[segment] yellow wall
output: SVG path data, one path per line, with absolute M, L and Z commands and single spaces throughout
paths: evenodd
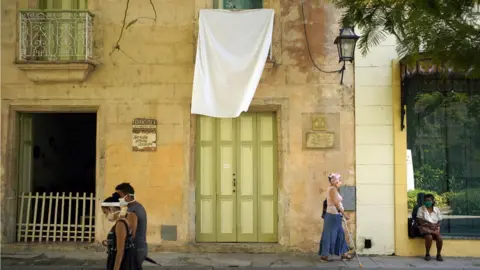
M 394 145 L 395 154 L 394 155 L 395 201 L 395 254 L 401 256 L 420 256 L 425 254 L 423 239 L 409 239 L 407 228 L 408 213 L 407 204 L 407 186 L 406 163 L 406 152 L 407 148 L 406 133 L 406 128 L 402 132 L 400 128 L 401 118 L 401 105 L 400 68 L 398 60 L 392 61 L 392 90 Z M 455 256 L 480 257 L 480 240 L 468 240 L 444 239 L 443 256 Z M 435 246 L 431 248 L 435 251 Z
M 391 74 L 391 60 L 396 58 L 395 39 L 391 37 L 370 50 L 368 55 L 362 56 L 361 51 L 357 48 L 355 64 L 355 106 L 356 110 L 355 117 L 356 179 L 357 193 L 357 251 L 362 254 L 389 255 L 394 253 L 394 207 L 393 192 L 394 188 L 393 163 L 392 107 L 391 88 L 392 81 Z M 371 240 L 372 248 L 364 248 L 365 239 Z M 377 221 L 380 215 L 382 222 Z
M 99 201 L 112 193 L 115 185 L 124 181 L 132 183 L 136 190 L 136 196 L 148 212 L 148 242 L 152 245 L 184 245 L 195 241 L 195 180 L 193 174 L 193 136 L 194 118 L 190 114 L 190 106 L 193 76 L 196 28 L 198 9 L 212 7 L 212 0 L 180 0 L 168 1 L 154 0 L 158 14 L 156 26 L 148 19 L 142 19 L 125 30 L 120 46 L 133 60 L 121 52 L 109 54 L 120 33 L 126 1 L 88 0 L 89 10 L 95 14 L 94 26 L 94 56 L 100 64 L 84 83 L 63 83 L 33 84 L 15 64 L 18 47 L 18 9 L 27 7 L 27 1 L 3 0 L 2 4 L 1 63 L 2 135 L 1 139 L 2 169 L 6 171 L 1 181 L 2 206 L 14 207 L 15 174 L 14 169 L 15 157 L 13 115 L 15 110 L 68 110 L 72 108 L 89 108 L 98 112 L 97 161 L 97 196 Z M 354 148 L 354 99 L 352 66 L 348 64 L 343 86 L 339 84 L 340 74 L 323 74 L 313 67 L 306 49 L 299 1 L 264 1 L 276 10 L 275 19 L 273 53 L 276 64 L 271 68 L 266 68 L 253 101 L 256 108 L 273 108 L 278 110 L 279 138 L 279 204 L 279 242 L 282 246 L 303 251 L 316 251 L 322 227 L 321 206 L 328 185 L 327 176 L 332 170 L 341 173 L 347 185 L 355 184 Z M 338 33 L 339 12 L 330 5 L 311 5 L 307 2 L 305 8 L 310 45 L 316 63 L 326 70 L 340 69 L 337 51 L 333 42 Z M 335 149 L 316 151 L 303 149 L 304 130 L 311 128 L 311 115 L 315 113 L 326 114 L 328 127 L 336 134 Z M 131 152 L 132 119 L 138 117 L 156 118 L 158 122 L 157 152 L 149 153 Z M 140 17 L 153 17 L 150 1 L 131 1 L 127 21 Z M 2 240 L 11 239 L 14 231 L 14 212 L 2 211 Z M 179 241 L 169 242 L 161 240 L 161 225 L 177 225 Z M 99 213 L 96 218 L 98 229 L 96 241 L 103 240 L 108 226 Z

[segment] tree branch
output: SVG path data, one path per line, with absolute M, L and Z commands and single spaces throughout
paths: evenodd
M 127 0 L 126 6 L 122 23 L 122 28 L 116 43 L 113 46 L 112 51 L 108 54 L 111 56 L 116 50 L 123 52 L 124 54 L 135 62 L 137 62 L 136 61 L 122 50 L 120 46 L 120 43 L 123 37 L 124 31 L 134 24 L 140 19 L 150 19 L 154 21 L 154 25 L 156 24 L 157 18 L 157 13 L 153 0 L 149 0 L 150 3 L 152 7 L 154 14 L 154 18 L 148 17 L 139 17 L 131 21 L 127 24 L 126 21 L 128 14 L 130 0 Z
M 157 13 L 154 3 L 153 5 L 153 0 L 149 0 L 153 10 L 154 14 L 154 23 L 156 23 L 157 19 Z
M 126 18 L 127 18 L 130 1 L 131 0 L 127 0 L 126 7 L 124 13 L 124 17 L 122 23 L 122 28 L 117 41 L 114 45 L 112 49 L 112 50 L 109 55 L 111 56 L 114 52 L 116 50 L 120 50 L 120 44 L 119 44 L 123 36 L 124 31 L 126 27 Z

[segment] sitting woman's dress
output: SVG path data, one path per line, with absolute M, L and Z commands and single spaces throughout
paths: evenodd
M 441 211 L 437 207 L 433 207 L 433 210 L 430 214 L 426 206 L 422 206 L 418 209 L 417 216 L 417 221 L 419 221 L 417 226 L 421 235 L 423 236 L 428 235 L 436 235 L 440 234 L 440 228 L 439 223 L 442 219 L 441 215 Z

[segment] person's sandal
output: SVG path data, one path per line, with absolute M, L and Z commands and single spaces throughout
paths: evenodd
M 348 254 L 343 254 L 341 257 L 342 260 L 350 260 L 354 257 Z
M 431 261 L 431 257 L 428 253 L 427 256 L 426 254 L 424 259 L 427 261 Z
M 444 261 L 443 257 L 439 254 L 436 256 L 437 261 Z
M 321 256 L 320 259 L 322 262 L 333 262 L 333 259 L 328 258 L 330 257 L 325 256 Z

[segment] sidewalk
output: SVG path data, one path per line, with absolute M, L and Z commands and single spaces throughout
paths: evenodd
M 236 268 L 267 269 L 277 268 L 297 270 L 304 269 L 360 269 L 357 259 L 348 262 L 338 261 L 330 263 L 321 262 L 316 255 L 267 254 L 224 254 L 157 253 L 151 253 L 149 257 L 160 263 L 161 267 L 144 262 L 144 269 L 188 269 L 203 270 Z M 1 268 L 5 270 L 22 269 L 30 269 L 34 270 L 45 269 L 104 269 L 106 254 L 99 252 L 80 252 L 76 253 L 9 253 L 2 253 Z M 480 269 L 480 258 L 445 258 L 444 262 L 431 261 L 427 262 L 420 258 L 383 256 L 381 257 L 360 257 L 364 269 L 411 269 L 415 268 L 430 269 Z

